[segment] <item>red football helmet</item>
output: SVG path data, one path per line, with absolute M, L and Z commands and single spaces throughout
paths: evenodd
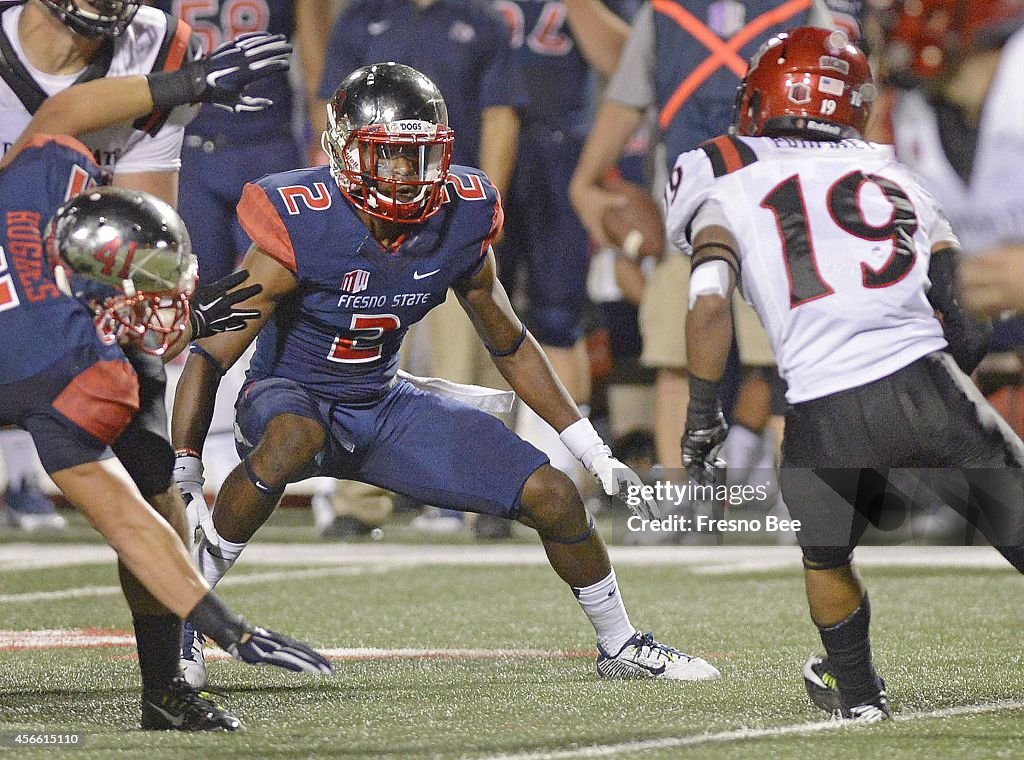
M 372 216 L 398 223 L 420 223 L 439 211 L 443 198 L 443 187 L 448 180 L 454 131 L 447 125 L 447 109 L 440 91 L 428 77 L 409 66 L 389 62 L 362 67 L 346 77 L 328 104 L 328 127 L 322 137 L 322 145 L 329 158 L 331 171 L 342 193 L 359 209 Z
M 865 53 L 852 44 L 845 32 L 812 27 L 800 27 L 777 35 L 766 42 L 751 60 L 750 67 L 738 91 L 733 124 L 736 134 L 753 136 L 786 134 L 831 139 L 861 137 L 868 120 L 870 104 L 877 94 Z
M 881 38 L 879 46 L 884 76 L 899 84 L 912 84 L 917 80 L 932 78 L 942 73 L 948 65 L 967 53 L 1001 44 L 1010 33 L 1024 24 L 1024 0 L 870 0 L 871 20 Z

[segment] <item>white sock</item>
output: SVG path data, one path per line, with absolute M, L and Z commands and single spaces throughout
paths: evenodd
M 219 547 L 211 545 L 204 535 L 196 550 L 196 563 L 199 570 L 212 589 L 232 566 L 247 545 L 247 543 L 233 543 L 221 538 Z
M 28 432 L 20 430 L 0 431 L 0 450 L 2 454 L 6 471 L 6 481 L 9 486 L 19 487 L 22 482 L 33 483 L 38 483 L 38 460 L 32 437 Z
M 607 653 L 612 655 L 617 654 L 636 631 L 630 622 L 619 591 L 614 569 L 604 579 L 592 585 L 582 588 L 574 588 L 573 590 L 583 610 L 594 627 L 600 647 Z

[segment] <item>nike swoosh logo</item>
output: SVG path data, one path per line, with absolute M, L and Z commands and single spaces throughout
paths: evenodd
M 161 714 L 175 727 L 181 727 L 184 720 L 184 715 L 174 716 L 153 703 L 149 702 L 150 706 Z
M 390 26 L 390 22 L 385 20 L 386 21 L 372 22 L 367 25 L 367 32 L 372 36 L 378 36 L 387 31 Z
M 431 276 L 439 272 L 440 268 L 422 274 L 417 271 L 414 271 L 413 276 L 414 280 L 418 280 L 426 278 Z

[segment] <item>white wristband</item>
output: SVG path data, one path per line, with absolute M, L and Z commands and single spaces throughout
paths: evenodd
M 593 456 L 592 451 L 597 447 L 607 448 L 604 442 L 598 434 L 589 419 L 583 417 L 563 430 L 559 435 L 561 441 L 571 453 L 585 465 L 589 467 L 589 461 Z

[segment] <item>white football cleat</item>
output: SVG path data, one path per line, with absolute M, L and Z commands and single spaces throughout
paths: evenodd
M 609 655 L 599 644 L 596 665 L 598 675 L 605 678 L 625 679 L 648 678 L 660 678 L 670 680 L 712 680 L 720 678 L 721 674 L 713 665 L 698 657 L 690 656 L 655 640 L 652 633 L 641 634 L 638 630 L 616 655 Z
M 186 620 L 183 627 L 182 644 L 180 662 L 180 667 L 186 682 L 194 688 L 201 689 L 205 687 L 207 682 L 207 676 L 204 652 L 204 644 L 205 640 L 202 634 L 195 630 L 191 623 Z

